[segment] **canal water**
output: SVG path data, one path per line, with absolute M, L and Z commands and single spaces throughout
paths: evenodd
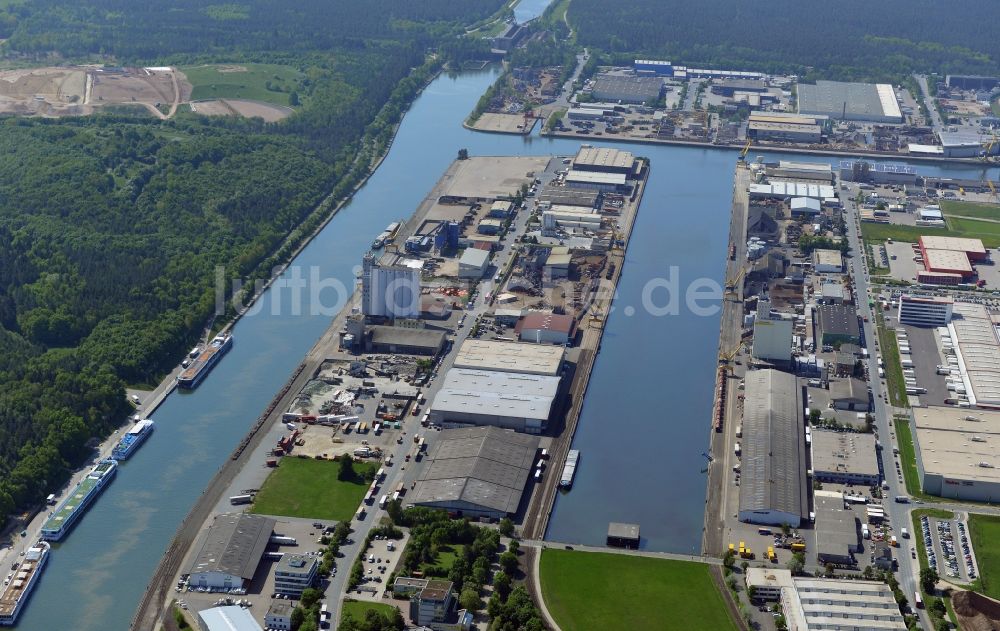
M 695 552 L 700 543 L 705 486 L 703 450 L 707 448 L 719 315 L 698 315 L 685 303 L 683 293 L 700 277 L 722 282 L 735 151 L 637 145 L 619 145 L 652 160 L 652 173 L 629 248 L 621 285 L 586 399 L 574 446 L 583 452 L 572 492 L 558 498 L 548 537 L 563 541 L 602 544 L 609 520 L 640 523 L 646 549 Z M 289 290 L 271 289 L 262 297 L 260 312 L 243 318 L 235 327 L 233 349 L 194 392 L 172 394 L 155 414 L 156 432 L 120 470 L 118 476 L 62 544 L 57 544 L 43 578 L 18 626 L 23 629 L 125 630 L 147 583 L 176 529 L 208 482 L 331 320 L 320 309 L 294 308 Z M 355 268 L 372 240 L 388 223 L 411 214 L 462 147 L 474 155 L 574 154 L 581 141 L 473 133 L 462 128 L 461 122 L 496 75 L 495 69 L 436 78 L 407 113 L 389 155 L 367 184 L 292 264 L 308 279 L 310 268 L 351 288 Z M 680 296 L 675 315 L 656 315 L 644 306 L 643 290 L 675 282 Z M 668 288 L 651 290 L 653 308 L 671 313 Z M 956 176 L 980 177 L 975 168 L 948 169 Z M 334 304 L 334 291 L 319 295 L 324 307 Z M 919 166 L 924 173 L 943 173 L 941 168 Z

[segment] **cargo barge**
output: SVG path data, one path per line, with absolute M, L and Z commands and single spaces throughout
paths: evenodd
M 14 570 L 13 574 L 0 595 L 0 626 L 13 626 L 25 606 L 45 567 L 51 547 L 47 541 L 40 541 L 25 552 L 24 558 Z
M 154 429 L 154 422 L 149 419 L 144 419 L 137 422 L 122 438 L 116 447 L 112 450 L 112 458 L 119 461 L 128 459 L 137 448 L 147 439 Z
M 401 222 L 394 222 L 389 225 L 375 240 L 372 244 L 372 249 L 378 249 L 393 242 L 401 226 Z
M 232 336 L 228 334 L 220 334 L 214 338 L 210 344 L 196 356 L 187 368 L 178 376 L 177 381 L 178 385 L 184 388 L 193 389 L 203 380 L 214 366 L 230 349 L 232 345 Z
M 566 462 L 562 474 L 560 482 L 560 486 L 564 488 L 571 488 L 580 454 L 579 450 L 570 450 L 568 453 Z
M 52 541 L 59 541 L 64 538 L 76 521 L 114 477 L 117 471 L 118 462 L 113 459 L 106 459 L 99 462 L 71 493 L 69 497 L 53 512 L 43 526 L 41 536 L 43 540 Z

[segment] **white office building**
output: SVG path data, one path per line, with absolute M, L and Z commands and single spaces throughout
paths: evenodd
M 938 297 L 914 296 L 903 294 L 899 300 L 899 322 L 906 324 L 927 327 L 937 327 L 946 326 L 951 320 L 954 302 L 951 298 Z
M 401 266 L 384 266 L 379 263 L 374 253 L 368 252 L 363 259 L 362 278 L 362 313 L 367 316 L 383 317 L 392 319 L 399 318 L 416 318 L 420 316 L 421 302 L 420 270 Z

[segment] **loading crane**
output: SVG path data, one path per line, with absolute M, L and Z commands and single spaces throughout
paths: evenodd
M 726 280 L 725 288 L 727 293 L 732 293 L 736 287 L 746 274 L 746 269 L 741 269 L 739 273 L 733 278 Z
M 741 151 L 738 158 L 738 162 L 744 162 L 752 144 L 752 139 L 748 138 L 747 137 L 747 141 L 744 147 Z
M 981 143 L 983 150 L 981 154 L 982 159 L 989 162 L 994 157 L 993 153 L 1000 139 L 994 131 L 989 139 Z
M 745 345 L 742 341 L 730 352 L 724 352 L 720 354 L 720 359 L 721 363 L 730 364 L 743 349 Z

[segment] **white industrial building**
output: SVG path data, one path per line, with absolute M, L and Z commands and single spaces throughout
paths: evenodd
M 761 308 L 760 302 L 753 327 L 753 340 L 751 355 L 753 359 L 772 362 L 789 362 L 791 358 L 791 351 L 793 332 L 793 321 L 789 319 L 773 318 Z M 769 311 L 769 302 L 767 303 Z
M 575 335 L 575 320 L 571 315 L 533 311 L 525 314 L 517 324 L 515 330 L 521 341 L 543 344 L 566 344 Z
M 534 344 L 468 338 L 460 346 L 452 367 L 480 370 L 529 374 L 547 376 L 556 376 L 561 373 L 565 349 L 559 346 L 546 346 Z
M 490 427 L 447 429 L 438 434 L 429 450 L 426 463 L 412 493 L 408 495 L 407 504 L 432 507 L 450 511 L 461 511 L 464 516 L 500 518 L 516 513 L 526 485 L 532 474 L 539 445 L 539 438 Z
M 602 218 L 600 214 L 587 209 L 575 207 L 569 208 L 563 207 L 542 211 L 542 227 L 544 232 L 551 232 L 561 228 L 578 228 L 593 231 L 600 230 L 602 223 Z
M 848 433 L 819 429 L 814 429 L 811 433 L 812 470 L 814 478 L 823 482 L 876 486 L 880 480 L 876 449 L 876 440 L 873 434 L 865 433 Z
M 624 173 L 601 172 L 595 171 L 584 171 L 575 169 L 569 171 L 565 178 L 565 183 L 567 187 L 603 191 L 609 191 L 624 190 L 627 178 Z
M 780 199 L 784 200 L 794 198 L 811 198 L 829 203 L 828 200 L 835 200 L 837 196 L 835 188 L 827 184 L 817 184 L 813 183 L 771 180 L 768 184 L 749 184 L 748 191 L 751 199 Z
M 814 271 L 818 273 L 843 273 L 844 269 L 843 255 L 839 250 L 818 249 L 813 252 L 813 257 Z
M 545 429 L 560 388 L 560 377 L 517 373 L 452 368 L 446 373 L 443 384 L 433 400 L 430 413 L 430 420 L 446 427 L 454 427 L 466 425 L 487 425 L 538 435 Z
M 803 411 L 800 389 L 794 375 L 771 369 L 747 372 L 745 379 L 745 394 L 742 429 L 741 474 L 738 517 L 740 521 L 768 525 L 788 525 L 798 527 L 804 514 L 808 511 Z
M 838 629 L 885 631 L 905 631 L 907 627 L 889 586 L 879 581 L 872 581 L 792 577 L 793 589 L 782 589 L 781 604 L 788 631 L 824 631 Z M 788 572 L 775 569 L 770 572 Z
M 404 266 L 384 266 L 379 263 L 374 253 L 368 252 L 363 259 L 362 276 L 362 313 L 367 316 L 382 317 L 393 319 L 398 318 L 419 318 L 421 310 L 420 270 Z
M 989 313 L 983 305 L 968 303 L 956 303 L 953 308 L 951 321 L 948 325 L 951 338 L 954 342 L 956 355 L 959 363 L 963 384 L 971 405 L 987 408 L 1000 408 L 1000 337 Z
M 251 581 L 267 546 L 275 524 L 275 520 L 257 515 L 238 513 L 229 513 L 216 516 L 206 535 L 201 547 L 190 566 L 190 587 L 195 588 L 202 587 L 215 590 L 225 590 L 243 587 Z
M 469 247 L 465 250 L 459 260 L 459 278 L 477 280 L 484 277 L 488 268 L 490 259 L 490 252 L 483 249 Z
M 791 199 L 790 204 L 790 210 L 792 217 L 805 216 L 814 216 L 820 214 L 821 210 L 821 203 L 819 199 L 811 197 L 796 197 Z
M 945 326 L 950 322 L 954 303 L 953 299 L 944 297 L 914 296 L 902 294 L 899 300 L 899 321 L 904 324 L 926 327 L 938 327 Z
M 261 627 L 253 617 L 248 609 L 235 605 L 229 605 L 209 608 L 198 612 L 198 623 L 200 631 L 263 631 Z
M 634 172 L 636 164 L 635 156 L 630 152 L 608 147 L 596 147 L 584 145 L 579 150 L 573 161 L 573 169 L 580 171 L 594 171 L 612 173 L 630 174 Z
M 914 443 L 922 489 L 925 493 L 950 499 L 992 502 L 1000 501 L 1000 412 L 966 408 L 929 406 L 913 408 L 915 426 Z

